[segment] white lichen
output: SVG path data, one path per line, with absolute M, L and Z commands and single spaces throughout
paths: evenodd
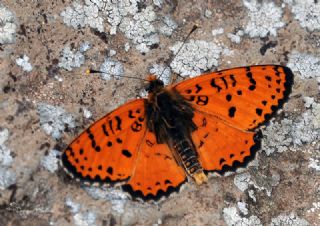
M 146 53 L 153 47 L 159 44 L 159 40 L 158 31 L 169 37 L 172 32 L 177 26 L 173 19 L 168 16 L 164 17 L 162 22 L 158 24 L 159 28 L 155 26 L 157 23 L 156 19 L 157 17 L 152 5 L 148 6 L 139 10 L 138 6 L 139 0 L 124 0 L 120 1 L 102 0 L 84 0 L 82 1 L 75 1 L 64 10 L 60 14 L 65 24 L 76 29 L 82 28 L 88 26 L 97 30 L 100 32 L 107 32 L 111 35 L 116 34 L 118 29 L 123 32 L 126 37 L 132 41 L 138 51 L 142 53 Z M 161 1 L 157 1 L 155 4 L 160 8 Z
M 170 67 L 167 66 L 162 64 L 153 64 L 149 71 L 151 75 L 152 74 L 153 74 L 160 78 L 164 83 L 166 85 L 170 84 L 171 80 L 171 71 Z
M 100 67 L 101 74 L 102 79 L 106 80 L 110 80 L 112 78 L 120 78 L 124 73 L 124 69 L 123 65 L 119 62 L 108 57 L 104 59 L 104 61 Z
M 104 19 L 98 15 L 99 10 L 98 5 L 97 5 L 90 1 L 85 1 L 89 4 L 80 4 L 79 2 L 75 1 L 60 14 L 63 19 L 63 22 L 68 26 L 70 26 L 76 29 L 86 27 L 84 26 L 89 26 L 92 28 L 96 29 L 101 32 L 105 30 L 104 29 L 103 23 Z
M 266 139 L 263 140 L 263 149 L 268 156 L 276 151 L 279 152 L 289 151 L 288 150 L 294 151 L 298 150 L 299 146 L 306 144 L 311 144 L 315 141 L 318 141 L 320 138 L 320 104 L 316 102 L 311 103 L 307 103 L 307 106 L 311 106 L 305 110 L 305 112 L 295 118 L 291 120 L 286 118 L 278 122 L 271 122 L 264 132 Z
M 72 214 L 73 212 L 74 214 L 79 212 L 81 208 L 81 204 L 75 202 L 69 197 L 67 197 L 65 202 L 66 206 L 68 206 L 71 210 Z
M 111 202 L 112 206 L 112 210 L 116 212 L 115 213 L 119 214 L 123 214 L 124 212 L 125 205 L 128 200 L 128 195 L 125 193 L 113 188 L 105 188 L 89 187 L 85 187 L 86 192 L 93 198 L 96 199 L 101 199 L 106 200 Z
M 304 104 L 305 108 L 309 108 L 313 106 L 312 105 L 315 101 L 313 97 L 311 97 L 305 96 L 304 98 L 303 96 Z
M 0 165 L 3 166 L 11 166 L 12 162 L 13 162 L 13 158 L 12 158 L 10 149 L 5 145 L 5 142 L 8 140 L 9 136 L 9 131 L 8 129 L 4 129 L 0 131 Z
M 178 55 L 176 55 L 174 59 L 170 65 L 173 71 L 178 74 L 182 76 L 189 76 L 193 77 L 200 74 L 204 71 L 210 70 L 218 66 L 219 64 L 218 60 L 222 51 L 222 47 L 217 44 L 213 42 L 208 42 L 201 40 L 190 40 L 189 42 L 184 44 Z M 181 46 L 183 42 L 178 42 L 173 46 L 169 48 L 174 54 L 178 54 L 177 53 Z
M 50 152 L 45 156 L 41 159 L 41 163 L 42 167 L 43 167 L 50 172 L 53 173 L 57 170 L 58 170 L 59 164 L 59 160 L 58 158 L 61 153 L 61 152 L 58 151 L 53 149 L 54 150 L 50 150 Z
M 108 52 L 108 56 L 111 57 L 116 55 L 117 54 L 116 50 L 110 49 Z
M 118 26 L 124 19 L 137 14 L 138 12 L 138 4 L 141 0 L 127 0 L 117 1 L 107 0 L 107 1 L 103 3 L 105 4 L 103 8 L 102 8 L 104 13 L 107 17 L 107 21 L 111 26 L 110 30 L 110 34 L 116 34 L 117 28 Z M 97 1 L 102 2 L 102 1 L 97 0 Z
M 83 53 L 89 50 L 92 46 L 90 42 L 88 41 L 84 41 L 86 42 L 82 42 L 80 45 L 79 50 L 82 54 Z
M 83 116 L 88 119 L 92 117 L 92 115 L 91 111 L 87 110 L 89 109 L 84 108 L 83 111 Z
M 298 53 L 300 52 L 293 50 L 289 55 L 289 60 L 287 64 L 288 67 L 294 72 L 299 72 L 300 77 L 304 79 L 309 78 L 315 78 L 320 77 L 319 70 L 320 72 L 320 58 L 316 56 L 310 54 L 302 53 Z
M 248 205 L 244 202 L 237 202 L 237 205 L 240 212 L 245 215 L 248 215 L 248 210 L 246 206 Z
M 252 201 L 254 202 L 258 201 L 256 199 L 254 190 L 250 189 L 249 191 L 248 189 L 248 194 Z
M 160 9 L 162 7 L 163 1 L 164 0 L 153 0 L 153 4 L 159 7 Z
M 237 174 L 234 178 L 234 183 L 240 191 L 244 192 L 244 191 L 248 189 L 249 185 L 250 185 L 251 177 L 250 173 L 246 172 L 247 173 Z
M 300 218 L 296 216 L 292 213 L 289 215 L 280 215 L 277 217 L 272 219 L 270 226 L 305 226 L 309 226 L 310 224 L 304 219 Z
M 291 127 L 293 123 L 293 121 L 289 119 L 285 118 L 280 122 L 277 122 L 271 121 L 269 126 L 265 129 L 264 134 L 264 136 L 267 138 L 262 140 L 264 141 L 262 142 L 263 146 L 262 150 L 269 156 L 270 155 L 276 151 L 280 153 L 287 151 L 289 147 L 292 143 L 293 139 L 289 134 L 292 128 Z
M 315 169 L 313 170 L 320 171 L 320 163 L 319 159 L 310 158 L 309 161 L 308 168 Z
M 127 44 L 126 42 L 124 48 L 127 53 L 130 49 L 130 45 L 127 41 Z
M 21 57 L 16 59 L 16 61 L 17 65 L 21 67 L 23 71 L 30 72 L 31 72 L 33 68 L 31 64 L 29 62 L 29 57 L 25 55 L 24 55 Z
M 159 37 L 156 28 L 153 24 L 157 17 L 154 11 L 152 6 L 148 6 L 140 12 L 136 13 L 132 18 L 126 17 L 124 18 L 119 26 L 120 29 L 128 39 L 132 40 L 132 42 L 136 45 L 136 49 L 142 53 L 148 52 L 153 45 L 157 45 L 159 42 Z
M 63 108 L 57 106 L 53 106 L 48 104 L 43 103 L 39 103 L 37 106 L 38 112 L 40 116 L 40 124 L 45 133 L 52 136 L 53 138 L 58 139 L 62 136 L 63 131 L 67 128 L 74 128 L 75 126 L 75 120 L 73 116 L 65 111 Z
M 276 36 L 277 34 L 277 29 L 281 28 L 286 24 L 281 21 L 282 17 L 282 13 L 283 13 L 281 8 L 275 5 L 275 3 L 271 1 L 269 2 L 264 1 L 261 3 L 256 0 L 243 0 L 243 4 L 248 10 L 249 21 L 245 28 L 244 32 L 252 38 L 257 37 L 265 37 L 269 35 Z
M 256 173 L 251 175 L 249 172 L 246 172 L 241 174 L 237 174 L 234 179 L 234 183 L 238 188 L 240 190 L 243 192 L 247 190 L 249 186 L 253 186 L 256 190 L 261 191 L 265 191 L 270 198 L 273 188 L 274 187 L 278 185 L 280 180 L 280 175 L 276 173 L 272 174 L 271 178 L 269 175 L 264 175 L 260 173 Z
M 314 0 L 285 0 L 292 12 L 295 16 L 295 19 L 298 20 L 301 26 L 308 29 L 310 31 L 320 30 L 320 4 Z
M 96 217 L 97 219 L 96 213 L 90 210 L 88 210 L 82 205 L 73 201 L 70 197 L 67 197 L 65 202 L 66 206 L 68 206 L 73 214 L 75 214 L 73 216 L 74 224 L 77 226 L 95 226 L 96 224 Z
M 159 7 L 160 9 L 162 7 L 163 1 L 164 0 L 153 0 L 153 4 Z
M 73 216 L 74 222 L 76 226 L 95 226 L 96 224 L 96 217 L 97 217 L 95 213 L 91 211 L 88 211 L 84 212 L 80 212 L 76 214 Z
M 320 202 L 314 202 L 313 201 L 312 206 L 307 212 L 309 213 L 313 213 L 317 211 L 319 211 L 320 213 Z
M 255 215 L 248 217 L 242 217 L 240 216 L 236 207 L 231 207 L 227 208 L 224 208 L 223 211 L 223 216 L 225 223 L 229 226 L 241 225 L 242 226 L 262 226 L 260 219 L 256 216 Z
M 13 159 L 11 155 L 11 151 L 9 149 L 5 144 L 5 143 L 9 138 L 9 131 L 8 129 L 4 129 L 0 131 L 0 189 L 3 190 L 7 188 L 16 182 L 16 174 L 9 167 L 12 165 Z
M 71 71 L 75 68 L 77 68 L 84 64 L 85 60 L 85 58 L 81 51 L 77 50 L 70 50 L 72 49 L 68 46 L 64 47 L 64 48 L 60 54 L 59 62 L 58 66 L 65 69 L 69 71 Z
M 207 9 L 206 8 L 204 15 L 206 16 L 204 17 L 211 18 L 213 14 L 211 10 Z
M 0 44 L 10 44 L 15 42 L 16 30 L 17 26 L 16 23 L 16 19 L 13 13 L 7 8 L 2 4 L 0 2 Z
M 4 167 L 0 166 L 0 190 L 2 190 L 7 189 L 10 185 L 15 184 L 16 180 L 16 174 L 11 170 L 6 167 Z
M 212 35 L 215 36 L 220 35 L 224 33 L 224 29 L 222 28 L 219 28 L 212 30 Z
M 237 34 L 229 33 L 228 32 L 227 36 L 230 40 L 232 42 L 238 44 L 241 42 L 241 36 Z
M 160 33 L 166 36 L 171 36 L 173 31 L 178 27 L 177 23 L 169 16 L 165 16 L 162 20 L 163 24 L 159 29 Z

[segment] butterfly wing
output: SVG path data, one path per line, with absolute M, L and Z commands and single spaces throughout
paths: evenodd
M 210 73 L 187 80 L 179 83 L 173 87 L 176 90 L 192 104 L 197 110 L 214 116 L 240 129 L 246 130 L 255 128 L 265 121 L 270 118 L 283 103 L 290 93 L 293 82 L 293 75 L 290 69 L 282 66 L 268 65 L 258 66 L 242 67 Z
M 193 119 L 194 123 L 198 126 L 197 130 L 192 133 L 192 138 L 195 146 L 196 146 L 200 162 L 204 170 L 209 171 L 215 171 L 221 173 L 223 173 L 228 170 L 235 170 L 237 167 L 246 165 L 246 163 L 254 157 L 256 152 L 260 147 L 260 142 L 261 132 L 253 132 L 240 130 L 236 128 L 226 124 L 222 121 L 214 117 L 196 111 Z
M 144 99 L 139 99 L 128 103 L 120 107 L 97 121 L 75 139 L 68 147 L 62 155 L 62 162 L 66 170 L 76 177 L 83 181 L 94 182 L 103 182 L 114 183 L 128 180 L 132 174 L 140 143 L 144 136 L 146 129 L 146 125 L 144 117 Z
M 186 181 L 186 175 L 182 167 L 178 165 L 168 145 L 164 144 L 157 144 L 154 133 L 147 132 L 141 144 L 135 167 L 134 172 L 127 184 L 122 187 L 134 197 L 139 197 L 145 200 L 151 199 L 156 200 L 173 192 L 179 190 L 180 186 Z

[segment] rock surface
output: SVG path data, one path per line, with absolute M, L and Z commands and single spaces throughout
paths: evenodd
M 261 1 L 257 0 L 211 1 L 164 1 L 118 0 L 19 1 L 1 0 L 0 8 L 0 225 L 188 225 L 283 225 L 300 226 L 320 224 L 320 51 L 320 2 L 312 0 L 293 0 Z M 145 203 L 130 200 L 125 193 L 116 188 L 96 188 L 77 183 L 65 174 L 57 160 L 68 143 L 95 120 L 129 100 L 143 94 L 141 81 L 121 77 L 122 75 L 145 78 L 150 72 L 157 74 L 164 72 L 166 83 L 170 82 L 170 71 L 192 77 L 204 72 L 254 64 L 280 64 L 289 66 L 295 74 L 295 82 L 291 96 L 281 112 L 262 131 L 264 135 L 262 149 L 251 164 L 240 172 L 223 177 L 211 177 L 206 185 L 197 186 L 192 182 L 187 183 L 180 192 L 156 203 Z M 195 23 L 201 26 L 190 38 L 173 61 L 165 62 L 177 52 L 182 41 Z M 108 70 L 100 76 L 96 74 L 85 75 L 85 69 L 90 68 Z M 164 70 L 168 62 L 171 68 Z

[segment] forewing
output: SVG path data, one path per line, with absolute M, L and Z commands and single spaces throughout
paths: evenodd
M 137 99 L 122 106 L 97 121 L 75 139 L 62 154 L 62 162 L 66 170 L 76 177 L 84 181 L 93 182 L 105 182 L 114 183 L 128 180 L 132 174 L 140 143 L 146 131 L 146 127 L 144 109 L 144 99 Z
M 164 196 L 167 196 L 174 191 L 178 191 L 180 187 L 186 180 L 186 175 L 183 168 L 178 165 L 169 147 L 165 144 L 157 144 L 154 133 L 148 132 L 147 133 L 141 144 L 134 172 L 127 184 L 122 187 L 134 197 L 142 198 L 143 200 L 147 200 L 151 199 L 156 200 Z
M 240 129 L 254 129 L 262 123 L 269 119 L 272 114 L 280 107 L 287 98 L 290 93 L 293 82 L 293 75 L 290 69 L 282 66 L 268 65 L 256 66 L 242 67 L 210 73 L 190 79 L 177 84 L 173 87 L 183 96 L 198 110 L 214 116 Z
M 240 166 L 244 166 L 254 157 L 256 152 L 260 147 L 260 139 L 261 135 L 260 132 L 256 133 L 255 132 L 243 131 L 228 125 L 214 117 L 196 111 L 193 120 L 196 125 L 199 128 L 192 133 L 192 138 L 198 152 L 201 165 L 207 171 L 215 171 L 221 173 L 230 170 L 234 170 Z

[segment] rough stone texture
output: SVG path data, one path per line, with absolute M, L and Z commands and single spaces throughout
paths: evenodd
M 319 82 L 320 42 L 320 1 L 306 0 L 260 1 L 256 0 L 212 1 L 148 1 L 136 0 L 20 1 L 1 0 L 0 8 L 0 225 L 296 225 L 320 225 L 320 108 Z M 151 72 L 157 74 L 162 73 L 167 82 L 171 81 L 170 71 L 187 76 L 194 76 L 207 71 L 246 65 L 270 63 L 288 65 L 295 72 L 295 83 L 291 97 L 281 113 L 264 129 L 263 145 L 254 162 L 240 173 L 234 173 L 224 177 L 211 177 L 205 186 L 197 186 L 192 182 L 187 183 L 180 192 L 158 203 L 143 203 L 130 200 L 125 193 L 116 188 L 97 188 L 80 184 L 68 177 L 58 164 L 57 158 L 72 139 L 96 119 L 129 100 L 144 95 L 141 81 L 118 77 L 122 75 L 144 78 Z M 194 32 L 174 61 L 168 60 L 176 53 L 181 42 L 195 23 L 199 24 L 201 28 Z M 96 74 L 85 75 L 86 68 L 106 70 L 102 77 Z M 172 68 L 164 69 L 169 64 Z

